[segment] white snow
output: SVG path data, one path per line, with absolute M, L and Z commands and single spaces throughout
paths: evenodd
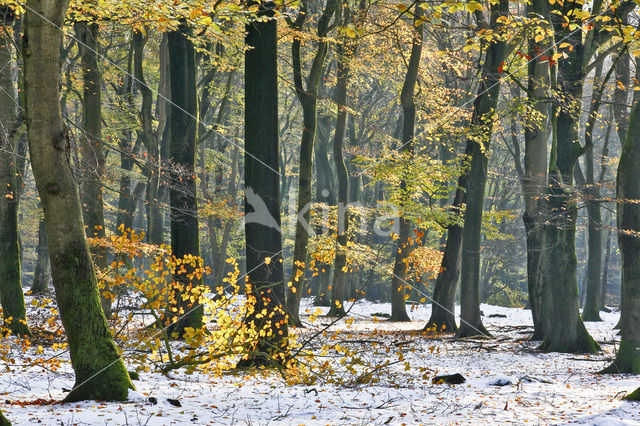
M 544 424 L 627 425 L 640 424 L 640 404 L 623 401 L 622 396 L 640 386 L 639 378 L 626 375 L 599 375 L 594 373 L 611 363 L 619 340 L 613 327 L 619 318 L 617 313 L 603 314 L 604 323 L 587 323 L 587 328 L 603 347 L 603 352 L 591 356 L 537 352 L 535 343 L 526 341 L 532 329 L 528 310 L 482 305 L 485 325 L 495 338 L 488 340 L 455 341 L 450 334 L 435 338 L 413 332 L 422 328 L 429 316 L 431 306 L 421 305 L 409 311 L 413 323 L 392 323 L 374 319 L 370 314 L 391 312 L 388 304 L 357 301 L 348 314 L 353 322 L 341 320 L 331 327 L 328 339 L 336 333 L 337 339 L 367 361 L 380 364 L 386 360 L 396 363 L 376 373 L 376 383 L 344 386 L 319 382 L 313 385 L 286 385 L 277 374 L 252 376 L 229 374 L 215 380 L 199 374 L 187 375 L 179 371 L 166 376 L 156 373 L 142 373 L 126 403 L 90 402 L 48 405 L 24 405 L 37 399 L 60 400 L 65 396 L 63 389 L 73 387 L 73 373 L 67 361 L 58 372 L 49 371 L 36 366 L 25 368 L 16 367 L 0 372 L 0 408 L 13 424 L 105 424 L 154 425 L 177 424 L 437 424 Z M 437 374 L 461 373 L 468 381 L 460 385 L 435 385 L 430 380 Z M 301 340 L 331 320 L 321 317 L 301 332 Z M 314 311 L 309 300 L 304 300 L 302 310 Z M 180 400 L 181 408 L 170 405 L 168 398 Z M 488 318 L 492 314 L 504 314 L 507 318 Z

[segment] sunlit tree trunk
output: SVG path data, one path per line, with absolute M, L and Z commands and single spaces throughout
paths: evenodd
M 333 154 L 338 180 L 338 189 L 337 240 L 333 280 L 331 288 L 331 306 L 329 316 L 345 316 L 344 308 L 347 272 L 348 268 L 347 259 L 348 225 L 348 213 L 347 209 L 349 192 L 349 178 L 344 158 L 343 147 L 346 128 L 347 110 L 346 110 L 348 98 L 347 94 L 350 69 L 348 64 L 351 46 L 347 45 L 347 40 L 343 38 L 342 42 L 338 45 L 336 53 L 337 59 L 337 72 L 336 93 L 337 115 L 333 145 Z M 341 9 L 343 23 L 348 22 L 350 15 L 349 9 Z
M 292 59 L 295 90 L 303 110 L 303 128 L 300 149 L 297 208 L 296 212 L 297 218 L 296 222 L 292 274 L 290 280 L 291 284 L 287 292 L 287 310 L 291 324 L 297 326 L 301 325 L 299 318 L 299 308 L 304 286 L 304 275 L 306 267 L 309 232 L 307 225 L 310 219 L 313 147 L 315 138 L 317 121 L 317 102 L 318 86 L 327 53 L 328 45 L 326 38 L 332 17 L 338 5 L 338 0 L 327 0 L 326 5 L 318 22 L 317 31 L 318 40 L 316 53 L 314 57 L 305 88 L 303 84 L 301 50 L 302 40 L 296 37 L 292 44 Z M 300 30 L 307 18 L 309 0 L 303 0 L 301 9 L 293 27 Z
M 527 246 L 527 276 L 529 303 L 533 319 L 534 329 L 532 340 L 539 340 L 543 337 L 542 328 L 544 323 L 541 318 L 542 298 L 542 288 L 540 264 L 542 251 L 542 233 L 544 205 L 544 194 L 546 190 L 548 163 L 547 145 L 549 141 L 551 120 L 551 106 L 549 102 L 551 77 L 549 65 L 549 61 L 542 61 L 538 56 L 539 43 L 530 38 L 529 43 L 529 55 L 532 59 L 528 64 L 528 101 L 532 109 L 538 114 L 534 116 L 537 121 L 525 127 L 525 145 L 523 187 L 525 210 L 523 216 L 523 221 L 525 226 Z M 527 7 L 531 16 L 548 15 L 546 4 L 543 0 L 535 0 Z M 548 42 L 543 47 L 548 47 Z
M 50 254 L 53 283 L 63 325 L 67 335 L 72 365 L 76 376 L 76 384 L 64 400 L 73 401 L 90 399 L 101 400 L 125 400 L 133 386 L 115 345 L 100 305 L 96 279 L 86 237 L 79 194 L 70 161 L 70 142 L 62 119 L 59 101 L 60 93 L 60 49 L 63 34 L 60 30 L 68 4 L 65 0 L 53 0 L 45 2 L 30 0 L 26 4 L 25 30 L 23 41 L 25 76 L 25 101 L 31 164 L 44 212 Z
M 419 71 L 422 49 L 424 27 L 422 25 L 421 19 L 423 12 L 422 2 L 417 2 L 414 13 L 416 30 L 413 35 L 411 52 L 407 71 L 403 85 L 400 98 L 403 113 L 402 118 L 402 143 L 400 152 L 403 156 L 404 161 L 412 162 L 414 155 L 414 140 L 416 110 L 414 93 Z M 400 212 L 399 223 L 398 242 L 395 256 L 393 272 L 391 283 L 391 321 L 410 321 L 406 308 L 405 300 L 406 292 L 406 277 L 408 266 L 408 257 L 410 253 L 411 225 L 411 219 L 407 217 L 407 211 Z M 407 193 L 407 177 L 402 178 L 400 182 L 400 189 L 403 193 Z M 410 167 L 402 173 L 411 173 Z M 406 206 L 401 206 L 400 209 L 406 209 Z

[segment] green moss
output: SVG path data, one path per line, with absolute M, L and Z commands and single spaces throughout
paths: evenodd
M 92 375 L 83 380 L 82 376 L 76 374 L 76 383 L 70 393 L 64 398 L 64 402 L 72 402 L 88 400 L 107 401 L 127 401 L 129 389 L 135 389 L 126 370 L 122 361 L 119 359 L 103 369 L 98 370 Z
M 637 389 L 628 395 L 624 397 L 625 400 L 632 401 L 640 401 L 640 388 Z
M 0 412 L 0 426 L 11 426 L 11 422 L 6 418 L 2 412 Z
M 602 374 L 614 374 L 625 373 L 640 374 L 640 342 L 625 338 L 622 338 L 618 352 L 614 361 L 611 365 L 601 371 Z

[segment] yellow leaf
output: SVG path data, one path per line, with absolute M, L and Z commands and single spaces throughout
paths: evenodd
M 482 4 L 474 1 L 469 1 L 471 2 L 466 3 L 465 8 L 466 8 L 468 12 L 472 13 L 479 10 L 482 10 L 483 8 Z
M 201 9 L 195 8 L 197 9 L 193 9 L 190 13 L 190 19 L 195 19 L 199 17 L 203 14 L 203 11 Z

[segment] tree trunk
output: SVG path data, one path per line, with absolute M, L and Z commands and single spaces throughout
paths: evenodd
M 630 117 L 628 131 L 623 146 L 618 169 L 616 186 L 618 241 L 622 262 L 622 276 L 621 280 L 622 296 L 620 333 L 622 337 L 616 358 L 611 366 L 603 371 L 610 373 L 640 373 L 640 206 L 637 202 L 640 198 L 640 103 L 636 102 Z
M 528 101 L 532 109 L 542 117 L 542 122 L 525 127 L 525 141 L 524 174 L 522 183 L 525 206 L 523 221 L 525 226 L 527 247 L 527 277 L 529 301 L 534 327 L 533 340 L 541 340 L 543 335 L 542 327 L 544 323 L 541 318 L 542 298 L 542 288 L 540 263 L 542 247 L 542 232 L 544 207 L 543 198 L 546 190 L 548 162 L 547 148 L 550 132 L 550 124 L 551 106 L 549 102 L 551 80 L 549 62 L 537 58 L 540 45 L 530 38 L 529 43 L 529 55 L 534 59 L 529 62 L 528 69 Z M 548 14 L 544 1 L 536 0 L 528 8 L 529 14 L 535 16 Z M 549 45 L 545 44 L 544 49 Z
M 457 189 L 451 207 L 452 212 L 456 215 L 455 221 L 447 227 L 447 238 L 439 273 L 435 285 L 433 296 L 431 316 L 422 332 L 435 331 L 458 331 L 455 319 L 455 297 L 460 278 L 463 227 L 457 221 L 463 213 L 462 208 L 465 203 L 468 186 L 468 168 L 464 168 L 458 179 Z M 473 141 L 467 140 L 464 156 L 467 160 L 471 155 L 473 147 Z
M 248 213 L 250 191 L 259 199 L 263 201 L 266 211 L 256 211 L 256 215 L 268 215 L 274 222 L 271 227 L 266 221 L 245 221 L 246 255 L 249 287 L 248 296 L 256 298 L 254 312 L 259 313 L 266 309 L 267 314 L 261 318 L 251 315 L 247 320 L 259 330 L 264 330 L 266 335 L 257 342 L 256 351 L 240 362 L 239 366 L 281 363 L 285 355 L 288 332 L 285 310 L 285 288 L 282 258 L 282 243 L 280 212 L 278 93 L 277 55 L 277 19 L 272 19 L 275 5 L 272 1 L 261 4 L 259 13 L 269 19 L 247 23 L 246 46 L 250 47 L 245 53 L 245 167 L 244 171 L 246 192 L 244 213 Z
M 338 0 L 327 0 L 326 5 L 319 20 L 317 34 L 319 38 L 316 54 L 314 58 L 305 89 L 302 80 L 301 57 L 301 39 L 295 38 L 292 44 L 292 57 L 295 89 L 303 110 L 303 129 L 300 147 L 298 190 L 298 196 L 296 213 L 297 217 L 296 223 L 292 272 L 290 280 L 291 285 L 287 292 L 287 310 L 290 324 L 300 327 L 299 309 L 304 283 L 309 235 L 308 227 L 310 216 L 313 147 L 315 138 L 317 119 L 317 102 L 318 86 L 324 65 L 328 47 L 328 43 L 325 37 L 328 33 L 330 21 L 335 12 L 338 5 Z M 302 2 L 302 8 L 294 25 L 299 30 L 307 18 L 308 6 L 308 0 Z
M 147 159 L 144 173 L 147 177 L 146 192 L 147 240 L 150 244 L 161 245 L 164 241 L 164 213 L 160 206 L 162 200 L 161 187 L 161 155 L 159 142 L 162 131 L 159 125 L 157 133 L 153 128 L 154 119 L 152 114 L 153 94 L 146 82 L 143 69 L 144 48 L 148 40 L 148 32 L 144 34 L 136 31 L 133 35 L 134 51 L 134 73 L 138 88 L 142 96 L 141 108 L 139 113 L 142 129 L 139 135 L 147 151 Z M 164 63 L 166 59 L 161 61 L 160 73 L 163 78 L 167 79 Z M 162 95 L 171 98 L 171 94 L 166 93 Z M 160 56 L 164 58 L 165 53 L 161 50 Z
M 197 105 L 195 52 L 191 38 L 191 31 L 186 22 L 181 21 L 177 30 L 168 33 L 168 42 L 171 95 L 172 104 L 170 118 L 171 143 L 170 148 L 171 179 L 170 194 L 171 218 L 171 246 L 173 256 L 179 259 L 189 256 L 200 257 L 198 214 L 196 194 L 195 164 L 197 129 Z M 178 318 L 169 328 L 168 334 L 182 337 L 187 327 L 198 329 L 202 327 L 203 309 L 201 305 L 182 300 L 183 290 L 175 290 L 174 295 L 175 299 L 168 308 L 177 308 Z M 201 285 L 201 280 L 188 278 L 189 266 L 186 273 L 174 273 L 174 281 L 183 285 L 186 290 Z
M 97 23 L 79 22 L 74 24 L 76 36 L 80 41 L 78 44 L 81 57 L 81 64 L 83 80 L 82 117 L 83 131 L 80 138 L 81 165 L 82 177 L 81 200 L 83 207 L 83 214 L 87 237 L 105 238 L 105 226 L 103 206 L 102 183 L 105 165 L 105 155 L 102 143 L 101 73 L 98 64 L 98 36 L 99 28 Z M 108 259 L 106 247 L 98 245 L 91 248 L 94 264 L 102 272 L 107 271 Z M 111 310 L 111 299 L 101 294 L 101 301 L 104 312 L 108 315 Z
M 478 95 L 475 101 L 471 124 L 477 128 L 478 135 L 474 138 L 471 159 L 471 167 L 469 173 L 469 186 L 466 199 L 467 206 L 464 217 L 461 274 L 461 312 L 460 327 L 457 332 L 456 337 L 466 337 L 481 334 L 488 334 L 482 323 L 480 315 L 479 283 L 482 218 L 487 172 L 489 148 L 494 118 L 498 100 L 500 87 L 500 68 L 504 61 L 506 53 L 506 45 L 504 41 L 495 41 L 488 45 Z M 500 0 L 500 2 L 491 6 L 491 17 L 490 27 L 495 28 L 500 25 L 497 21 L 499 17 L 508 15 L 508 0 Z
M 60 48 L 62 41 L 61 27 L 68 4 L 65 0 L 55 0 L 44 2 L 29 0 L 26 7 L 25 28 L 23 39 L 26 117 L 31 161 L 37 188 L 42 202 L 49 245 L 53 282 L 62 321 L 67 335 L 72 364 L 76 377 L 76 384 L 64 400 L 73 401 L 92 399 L 99 400 L 125 400 L 133 386 L 115 345 L 101 308 L 96 279 L 86 237 L 79 194 L 70 161 L 70 142 L 62 119 L 59 101 L 60 93 Z
M 424 10 L 420 1 L 416 3 L 414 24 L 416 29 L 413 35 L 411 52 L 407 71 L 401 93 L 400 99 L 403 113 L 402 118 L 402 144 L 400 151 L 406 161 L 410 163 L 414 158 L 414 140 L 416 110 L 414 93 L 419 71 L 422 52 L 423 34 L 424 29 L 421 19 Z M 405 300 L 407 283 L 406 276 L 408 265 L 408 257 L 410 253 L 411 223 L 406 211 L 400 212 L 398 240 L 391 283 L 391 321 L 410 321 L 406 308 Z M 407 190 L 407 176 L 400 180 L 400 190 L 405 194 Z M 412 170 L 408 168 L 402 172 L 410 174 Z M 406 210 L 407 205 L 399 207 Z
M 18 183 L 16 178 L 17 172 L 15 153 L 17 140 L 15 132 L 17 127 L 16 100 L 12 70 L 14 69 L 12 47 L 12 40 L 6 36 L 10 32 L 5 32 L 5 36 L 0 41 L 0 54 L 3 59 L 3 67 L 6 71 L 0 73 L 0 132 L 0 298 L 4 319 L 4 323 L 14 335 L 31 335 L 26 320 L 26 311 L 21 281 L 21 261 L 18 222 L 19 193 Z M 12 22 L 2 22 L 1 25 L 10 25 Z
M 543 291 L 542 316 L 545 322 L 542 349 L 546 351 L 592 353 L 599 350 L 599 346 L 588 333 L 580 317 L 577 278 L 577 266 L 575 242 L 577 212 L 576 195 L 573 186 L 574 169 L 579 157 L 585 150 L 579 143 L 579 120 L 584 72 L 583 64 L 586 50 L 582 41 L 582 32 L 574 29 L 568 33 L 564 25 L 564 20 L 553 14 L 554 33 L 557 40 L 562 39 L 569 47 L 561 49 L 568 57 L 559 62 L 557 73 L 557 89 L 563 101 L 561 105 L 554 105 L 553 116 L 553 136 L 549 170 L 549 180 L 546 198 L 546 213 L 547 217 L 543 231 L 543 251 L 541 263 L 543 267 Z M 572 3 L 570 7 L 579 8 L 583 6 Z
M 38 234 L 38 244 L 36 249 L 37 257 L 34 273 L 34 279 L 32 283 L 31 290 L 31 294 L 40 294 L 47 291 L 49 282 L 49 256 L 44 219 L 42 217 L 39 221 Z
M 600 309 L 606 312 L 610 312 L 610 309 L 606 307 L 606 298 L 608 286 L 608 273 L 611 254 L 611 229 L 609 229 L 607 233 L 606 240 L 606 246 L 603 266 L 601 282 L 600 307 Z
M 576 168 L 576 176 L 579 180 L 579 185 L 584 197 L 588 215 L 588 258 L 586 292 L 585 302 L 582 317 L 584 321 L 602 321 L 599 314 L 601 302 L 602 240 L 602 219 L 600 195 L 600 183 L 595 180 L 594 173 L 593 136 L 598 112 L 606 85 L 621 57 L 619 54 L 604 79 L 600 79 L 602 72 L 602 64 L 597 67 L 594 80 L 599 83 L 599 87 L 594 84 L 591 104 L 585 132 L 585 146 L 592 147 L 586 151 L 585 162 L 586 174 L 583 178 L 579 163 Z M 603 155 L 608 148 L 608 141 L 604 141 Z
M 343 38 L 342 43 L 338 44 L 336 53 L 337 59 L 337 72 L 336 93 L 337 115 L 333 145 L 333 154 L 338 180 L 338 214 L 337 219 L 336 250 L 333 280 L 331 288 L 331 306 L 328 316 L 342 316 L 346 315 L 344 307 L 347 271 L 348 214 L 349 178 L 344 159 L 343 149 L 346 126 L 347 110 L 347 89 L 350 70 L 347 56 L 350 46 L 345 46 L 347 40 Z M 344 23 L 349 21 L 348 10 L 344 9 Z
M 120 158 L 120 167 L 122 171 L 119 186 L 120 191 L 118 199 L 118 207 L 115 226 L 116 230 L 122 225 L 127 229 L 132 229 L 134 212 L 131 211 L 131 205 L 135 207 L 135 203 L 132 199 L 131 188 L 131 178 L 130 174 L 133 169 L 135 163 L 133 158 L 137 150 L 136 148 L 139 144 L 134 145 L 133 140 L 133 134 L 131 130 L 125 130 L 123 137 L 119 140 Z M 133 60 L 135 44 L 133 38 L 131 38 L 127 61 L 127 74 L 126 83 L 122 88 L 120 94 L 125 98 L 132 110 L 134 109 L 133 100 Z

